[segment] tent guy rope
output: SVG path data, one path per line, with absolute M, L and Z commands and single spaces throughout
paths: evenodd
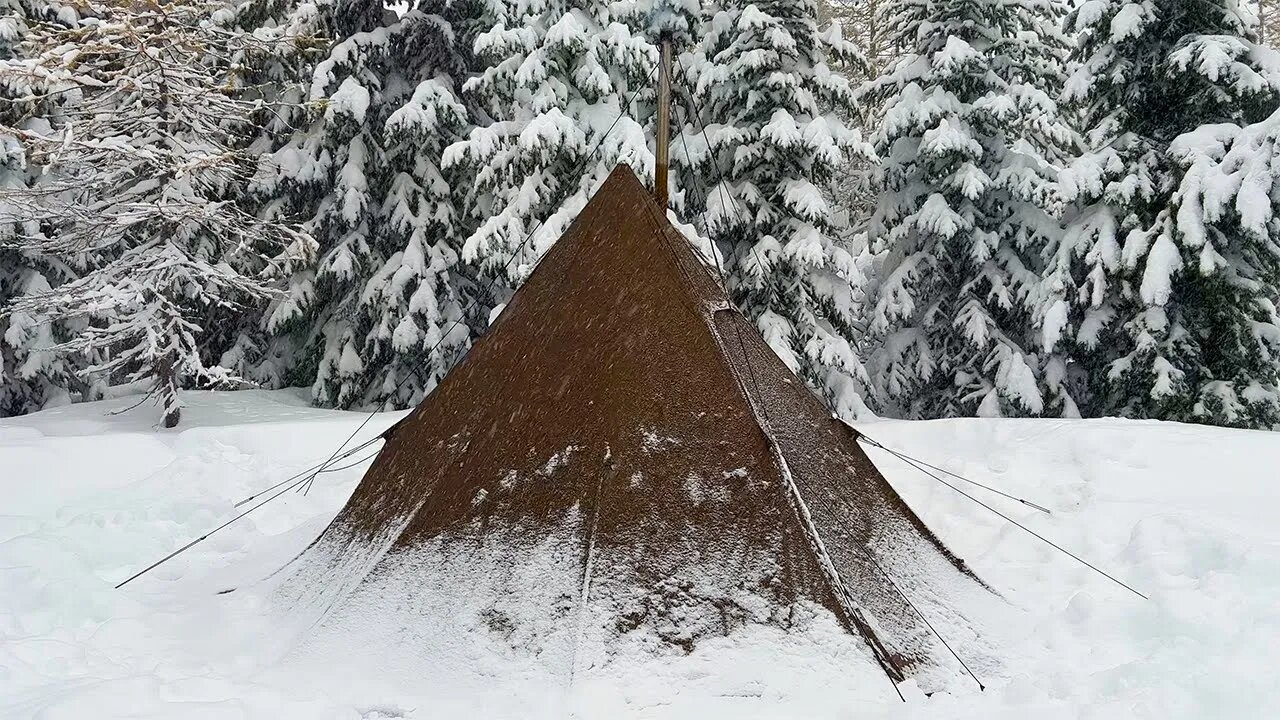
M 1043 506 L 960 475 L 954 472 L 937 466 L 920 459 L 909 456 L 904 453 L 887 447 L 858 430 L 859 437 L 874 447 L 879 448 L 896 456 L 905 461 L 909 460 L 955 478 L 969 484 L 983 489 L 1006 498 L 1020 503 L 1045 514 L 1052 514 L 1050 510 Z
M 911 458 L 877 443 L 859 432 L 859 437 L 867 440 L 872 446 L 881 448 L 933 479 L 945 485 L 966 498 L 1000 517 L 1011 524 L 1036 538 L 1098 574 L 1143 599 L 1148 600 L 1148 596 L 1084 559 L 1068 550 L 997 509 L 970 494 L 919 464 Z
M 905 462 L 977 503 L 1014 525 L 1143 599 L 1149 599 L 1146 595 L 1013 519 L 929 471 L 922 466 L 927 464 L 888 448 L 855 429 L 859 438 L 894 455 Z M 938 470 L 971 484 L 985 489 L 1047 514 L 1051 514 L 1048 508 L 963 477 L 949 471 Z M 725 176 L 719 164 L 712 157 L 711 164 L 721 181 L 717 186 L 723 198 L 727 195 L 735 211 L 745 218 L 745 214 L 733 194 L 724 192 Z M 693 106 L 691 115 L 697 120 L 704 141 L 710 149 L 710 140 L 700 110 L 690 94 L 685 92 Z M 725 277 L 719 263 L 719 255 L 713 247 L 712 253 L 716 260 L 716 265 L 723 285 Z M 750 357 L 746 355 L 745 359 L 749 370 L 754 374 Z M 676 61 L 685 73 L 683 64 L 677 56 Z M 759 256 L 755 255 L 757 264 L 763 265 Z M 753 245 L 750 249 L 754 256 L 756 251 Z M 686 143 L 686 155 L 688 160 L 688 151 Z
M 871 553 L 863 553 L 871 563 L 885 578 L 898 594 L 924 623 L 976 683 L 981 691 L 985 691 L 986 687 L 960 656 L 911 599 L 902 589 L 896 581 L 874 557 Z
M 259 496 L 287 484 L 303 475 L 307 475 L 244 512 L 234 517 L 155 562 L 116 585 L 118 589 L 175 557 L 290 490 L 307 493 L 317 477 L 335 462 L 342 459 L 382 438 L 381 434 L 344 453 L 344 448 L 385 408 L 387 403 L 413 374 L 406 374 L 371 412 L 361 422 L 352 433 L 337 446 L 326 460 L 305 470 L 237 503 L 234 507 L 239 507 Z M 624 116 L 628 114 L 632 103 L 655 73 L 651 70 L 644 83 L 638 84 L 619 109 L 619 113 L 604 133 L 599 136 L 592 147 L 583 156 L 571 177 L 579 177 Z M 454 329 L 458 327 L 480 297 L 478 293 L 435 343 L 412 358 L 411 367 L 417 367 L 419 361 L 435 352 Z M 512 251 L 510 256 L 499 272 L 505 273 L 523 248 L 546 222 L 544 217 L 534 225 Z M 484 289 L 491 290 L 496 280 L 496 274 Z
M 325 468 L 325 463 L 321 462 L 310 466 L 283 480 L 282 480 L 271 486 L 246 497 L 236 503 L 233 507 L 240 507 L 250 502 L 260 495 L 269 492 L 294 480 L 301 477 L 305 474 L 316 470 Z M 352 448 L 350 452 L 344 453 L 343 458 L 348 457 L 351 453 L 356 452 L 383 439 L 381 436 L 376 436 L 363 443 Z
M 301 485 L 306 479 L 303 474 L 309 471 L 305 470 L 273 486 L 277 488 L 293 479 L 293 484 L 287 485 L 265 499 L 184 545 L 132 575 L 115 586 L 115 589 L 119 589 L 141 576 L 162 565 L 241 519 L 293 489 Z M 356 446 L 335 458 L 343 459 L 359 451 L 364 446 Z M 256 497 L 270 491 L 265 491 L 249 498 Z M 234 507 L 238 507 L 249 500 L 247 499 Z

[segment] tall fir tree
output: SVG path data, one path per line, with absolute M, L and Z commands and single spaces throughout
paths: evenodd
M 867 413 L 864 398 L 870 383 L 854 344 L 857 328 L 853 282 L 859 271 L 847 240 L 841 235 L 825 187 L 851 155 L 870 156 L 870 149 L 845 120 L 854 107 L 853 87 L 830 66 L 837 61 L 861 68 L 866 65 L 856 47 L 842 36 L 838 25 L 823 30 L 818 26 L 816 5 L 808 0 L 776 0 L 765 2 L 729 2 L 710 8 L 695 52 L 684 67 L 692 77 L 692 101 L 701 112 L 700 125 L 705 125 L 707 152 L 697 174 L 712 179 L 688 210 L 708 209 L 707 231 L 725 257 L 728 287 L 740 309 L 753 320 L 777 355 L 822 395 L 837 414 L 851 419 Z
M 1181 244 L 1204 248 L 1200 272 L 1192 276 L 1202 294 L 1210 295 L 1215 302 L 1194 311 L 1213 315 L 1196 319 L 1216 329 L 1211 343 L 1204 346 L 1202 363 L 1215 372 L 1229 367 L 1234 374 L 1204 380 L 1193 413 L 1219 424 L 1266 428 L 1280 427 L 1280 250 L 1280 130 L 1280 109 L 1264 120 L 1243 127 L 1228 123 L 1203 126 L 1174 140 L 1170 151 L 1185 173 L 1174 199 L 1173 230 Z M 1214 270 L 1206 274 L 1202 269 L 1212 261 Z
M 1082 4 L 1068 17 L 1068 29 L 1078 34 L 1077 69 L 1066 86 L 1064 97 L 1085 130 L 1085 149 L 1063 176 L 1064 195 L 1074 204 L 1065 235 L 1046 272 L 1047 312 L 1043 345 L 1058 356 L 1073 359 L 1088 379 L 1087 413 L 1256 426 L 1274 422 L 1274 410 L 1243 399 L 1274 380 L 1274 368 L 1266 368 L 1267 342 L 1256 324 L 1275 294 L 1241 245 L 1248 235 L 1202 231 L 1181 221 L 1197 212 L 1183 205 L 1201 193 L 1184 165 L 1189 156 L 1173 151 L 1176 137 L 1219 122 L 1244 125 L 1261 120 L 1275 110 L 1280 80 L 1280 59 L 1253 42 L 1250 23 L 1233 0 L 1160 0 L 1140 3 L 1117 0 L 1094 0 Z
M 313 399 L 319 404 L 344 407 L 411 406 L 420 400 L 466 350 L 486 321 L 483 304 L 472 302 L 476 288 L 473 272 L 460 262 L 460 245 L 473 223 L 472 197 L 462 176 L 440 163 L 446 146 L 463 138 L 473 122 L 473 111 L 460 94 L 472 63 L 469 49 L 484 15 L 480 5 L 439 0 L 422 0 L 397 17 L 376 4 L 341 2 L 324 10 L 337 39 L 328 56 L 314 68 L 310 96 L 311 114 L 298 119 L 296 131 L 263 157 L 254 190 L 264 214 L 303 218 L 322 248 L 317 266 L 294 275 L 288 298 L 273 307 L 266 321 L 279 340 L 272 354 L 278 378 L 312 383 Z
M 74 324 L 29 322 L 24 317 L 15 318 L 5 310 L 18 297 L 44 292 L 75 275 L 75 267 L 33 251 L 25 237 L 43 238 L 49 228 L 27 212 L 23 198 L 50 180 L 28 158 L 27 146 L 13 133 L 0 131 L 0 416 L 29 412 L 65 400 L 80 389 L 74 363 L 46 352 L 79 330 Z M 26 130 L 37 129 L 61 99 L 42 93 L 43 82 L 33 60 L 34 47 L 27 41 L 33 23 L 67 27 L 76 24 L 79 15 L 66 4 L 41 0 L 5 0 L 0 3 L 0 115 L 0 126 Z
M 871 290 L 869 339 L 877 346 L 874 369 L 884 410 L 919 418 L 977 414 L 988 416 L 1075 413 L 1063 366 L 1036 353 L 1042 252 L 1056 238 L 1055 164 L 1072 137 L 1046 90 L 1062 81 L 1067 44 L 1056 25 L 1063 12 L 1056 0 L 897 0 L 886 7 L 885 29 L 901 56 L 888 72 L 863 87 L 862 96 L 884 104 L 883 119 L 874 140 L 881 163 L 883 188 L 870 231 L 879 261 Z
M 229 4 L 214 11 L 210 21 L 224 33 L 248 33 L 260 41 L 239 45 L 227 60 L 237 71 L 227 81 L 238 97 L 257 105 L 246 124 L 251 129 L 242 149 L 258 170 L 261 158 L 287 143 L 301 127 L 306 125 L 315 107 L 309 100 L 315 66 L 327 56 L 334 30 L 335 12 L 330 2 L 298 2 L 294 0 L 248 0 Z M 223 330 L 227 336 L 219 345 L 227 348 L 219 363 L 260 387 L 272 388 L 305 383 L 294 372 L 297 354 L 292 339 L 281 337 L 270 322 L 277 308 L 292 303 L 299 279 L 312 275 L 314 263 L 292 262 L 286 267 L 285 294 L 273 296 L 263 311 L 244 316 L 240 322 Z M 291 213 L 288 197 L 266 197 L 257 192 L 256 176 L 246 185 L 237 186 L 236 205 L 266 222 L 300 225 L 303 218 Z

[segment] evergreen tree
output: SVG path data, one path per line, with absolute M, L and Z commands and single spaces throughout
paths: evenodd
M 1071 138 L 1045 88 L 1061 83 L 1067 44 L 1055 25 L 1062 14 L 1057 0 L 896 0 L 886 9 L 886 31 L 902 55 L 889 71 L 862 89 L 864 97 L 884 103 L 883 120 L 874 140 L 881 161 L 883 189 L 870 232 L 881 263 L 872 286 L 870 336 L 878 346 L 875 371 L 885 409 L 913 417 L 1071 413 L 1076 409 L 1064 380 L 1065 367 L 1036 353 L 1042 251 L 1057 237 L 1054 164 Z
M 723 182 L 711 182 L 689 211 L 708 208 L 708 231 L 726 259 L 729 288 L 740 309 L 755 322 L 769 344 L 788 366 L 824 395 L 835 412 L 850 419 L 864 413 L 868 378 L 851 340 L 856 336 L 856 305 L 851 284 L 859 272 L 847 242 L 842 239 L 825 188 L 850 154 L 871 154 L 859 135 L 843 119 L 854 109 L 853 91 L 847 79 L 831 70 L 830 60 L 865 66 L 856 47 L 842 37 L 839 26 L 820 32 L 814 3 L 808 0 L 775 0 L 766 2 L 723 4 L 706 19 L 699 45 L 686 67 L 693 82 L 693 101 L 703 114 L 709 148 L 699 174 L 712 179 L 724 172 Z
M 460 246 L 475 221 L 471 196 L 461 175 L 440 163 L 446 146 L 463 138 L 471 126 L 473 112 L 460 95 L 471 65 L 469 45 L 478 31 L 480 7 L 468 3 L 422 0 L 400 15 L 371 12 L 367 3 L 338 3 L 329 25 L 340 39 L 315 69 L 310 94 L 311 110 L 283 145 L 265 154 L 253 189 L 267 215 L 302 217 L 322 248 L 317 266 L 294 275 L 288 298 L 272 307 L 267 323 L 282 340 L 275 354 L 292 372 L 275 371 L 278 377 L 311 383 L 315 402 L 333 406 L 411 406 L 422 398 L 466 350 L 487 319 L 483 306 L 472 307 L 475 274 L 460 262 Z
M 36 188 L 17 196 L 26 227 L 51 228 L 48 233 L 23 233 L 22 250 L 77 267 L 76 277 L 56 287 L 16 299 L 10 304 L 11 331 L 55 323 L 81 325 L 77 332 L 46 352 L 86 359 L 84 374 L 110 381 L 144 382 L 164 407 L 164 426 L 173 427 L 180 417 L 179 387 L 237 383 L 237 376 L 218 363 L 222 350 L 215 340 L 271 294 L 269 275 L 309 251 L 308 239 L 280 225 L 258 221 L 227 200 L 243 177 L 245 156 L 238 151 L 245 120 L 257 106 L 237 98 L 229 85 L 235 68 L 224 63 L 242 44 L 258 42 L 245 34 L 227 33 L 209 22 L 214 7 L 197 1 L 156 5 L 105 3 L 84 6 L 90 21 L 68 28 L 42 24 L 30 30 L 31 63 L 26 67 L 5 66 L 4 73 L 40 79 L 36 94 L 61 97 L 60 105 L 35 127 L 3 129 L 27 146 L 28 157 L 56 179 L 57 186 Z
M 57 322 L 38 323 L 21 316 L 15 318 L 4 311 L 15 298 L 46 291 L 75 274 L 75 267 L 35 253 L 23 239 L 27 237 L 42 238 L 48 228 L 29 213 L 24 200 L 50 179 L 28 161 L 27 148 L 15 134 L 0 130 L 0 416 L 29 412 L 66 399 L 71 391 L 78 390 L 73 364 L 46 351 L 74 333 L 78 328 Z M 68 28 L 79 19 L 72 9 L 60 3 L 41 0 L 5 0 L 0 3 L 0 115 L 0 126 L 32 130 L 41 128 L 41 120 L 60 99 L 42 93 L 43 81 L 30 57 L 33 47 L 26 41 L 32 24 L 47 23 Z
M 595 0 L 584 2 L 550 1 L 493 3 L 490 23 L 473 44 L 482 71 L 467 81 L 465 89 L 487 120 L 471 130 L 467 139 L 449 148 L 445 162 L 474 180 L 478 226 L 464 241 L 463 260 L 479 267 L 483 278 L 497 280 L 497 291 L 487 304 L 500 306 L 570 223 L 616 164 L 626 163 L 643 176 L 652 170 L 653 77 L 658 55 L 654 37 L 646 37 L 647 9 L 641 6 Z M 667 6 L 662 22 L 679 22 L 675 6 Z
M 256 109 L 246 123 L 250 131 L 241 146 L 256 168 L 260 159 L 288 142 L 300 128 L 307 125 L 315 106 L 309 100 L 315 66 L 328 54 L 335 20 L 332 5 L 323 1 L 314 3 L 291 0 L 250 0 L 216 10 L 210 20 L 224 32 L 252 34 L 259 42 L 239 45 L 228 60 L 238 71 L 227 80 L 239 98 L 256 103 Z M 293 301 L 291 293 L 273 295 L 264 309 L 243 316 L 240 322 L 225 327 L 216 344 L 225 348 L 219 364 L 261 387 L 273 388 L 310 382 L 293 376 L 297 351 L 289 337 L 281 337 L 269 321 L 276 309 Z M 292 213 L 288 197 L 267 197 L 254 192 L 256 183 L 239 184 L 234 199 L 238 206 L 267 222 L 301 226 L 302 219 Z M 290 291 L 297 287 L 299 278 L 311 276 L 314 263 L 290 262 L 285 287 Z
M 1085 133 L 1086 149 L 1063 176 L 1064 195 L 1075 204 L 1065 234 L 1046 273 L 1047 307 L 1043 347 L 1077 362 L 1089 380 L 1088 413 L 1252 425 L 1266 422 L 1267 414 L 1239 400 L 1269 382 L 1270 373 L 1258 361 L 1269 353 L 1254 329 L 1260 306 L 1276 297 L 1239 244 L 1241 235 L 1189 230 L 1179 220 L 1179 204 L 1201 192 L 1194 186 L 1179 190 L 1187 176 L 1183 160 L 1170 148 L 1176 137 L 1206 125 L 1224 123 L 1243 125 L 1261 120 L 1275 110 L 1280 66 L 1271 51 L 1253 44 L 1249 23 L 1234 2 L 1215 0 L 1163 0 L 1145 3 L 1100 0 L 1080 5 L 1068 19 L 1068 27 L 1078 34 L 1077 66 L 1063 97 L 1076 111 Z
M 1231 124 L 1208 125 L 1174 139 L 1170 152 L 1185 172 L 1174 202 L 1172 230 L 1180 245 L 1201 248 L 1199 271 L 1187 273 L 1188 292 L 1214 301 L 1188 310 L 1188 314 L 1209 315 L 1194 318 L 1195 325 L 1215 328 L 1211 343 L 1201 348 L 1202 384 L 1192 415 L 1217 424 L 1272 428 L 1280 425 L 1280 283 L 1280 125 L 1280 109 L 1261 122 L 1243 127 Z

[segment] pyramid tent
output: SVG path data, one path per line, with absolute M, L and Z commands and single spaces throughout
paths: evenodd
M 920 615 L 942 616 L 947 588 L 986 592 L 908 507 L 858 446 L 856 431 L 835 419 L 774 354 L 628 168 L 618 167 L 472 350 L 418 407 L 387 432 L 385 446 L 341 512 L 298 561 L 286 585 L 291 602 L 316 606 L 323 619 L 396 617 L 406 633 L 422 621 L 421 642 L 429 642 L 445 616 L 539 652 L 589 641 L 606 658 L 612 645 L 639 637 L 656 651 L 691 652 L 703 641 L 754 624 L 789 630 L 819 614 L 839 625 L 895 680 L 953 663 Z

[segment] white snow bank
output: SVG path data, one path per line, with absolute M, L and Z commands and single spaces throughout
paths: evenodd
M 765 628 L 701 645 L 694 654 L 616 662 L 602 673 L 586 651 L 564 663 L 564 642 L 541 664 L 445 633 L 433 638 L 315 638 L 307 634 L 310 619 L 271 612 L 269 576 L 308 544 L 340 507 L 366 466 L 320 477 L 309 495 L 290 493 L 120 591 L 112 585 L 228 518 L 236 502 L 321 459 L 362 421 L 364 415 L 310 409 L 296 393 L 187 393 L 183 427 L 157 432 L 148 408 L 113 417 L 130 399 L 66 407 L 0 422 L 0 718 L 670 718 L 1135 718 L 1280 718 L 1280 531 L 1273 503 L 1280 497 L 1280 435 L 1148 422 L 972 420 L 868 423 L 861 428 L 883 444 L 1050 507 L 1051 517 L 980 490 L 970 492 L 1148 593 L 1150 601 L 1138 599 L 881 451 L 869 453 L 927 523 L 999 593 L 986 608 L 965 608 L 983 645 L 955 649 L 976 663 L 986 693 L 958 673 L 951 691 L 926 698 L 907 687 L 904 705 L 883 678 L 865 674 L 857 647 L 821 634 L 801 644 Z M 356 441 L 380 432 L 403 414 L 376 417 Z M 424 593 L 421 612 L 443 614 L 442 594 Z M 323 647 L 323 653 L 298 653 L 299 642 Z M 388 675 L 367 672 L 374 664 L 394 668 Z

